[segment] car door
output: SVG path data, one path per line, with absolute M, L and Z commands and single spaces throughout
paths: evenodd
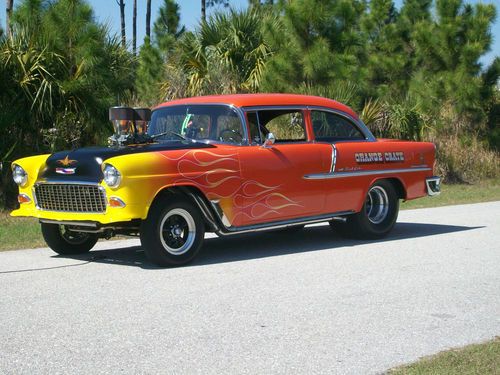
M 301 217 L 313 216 L 321 212 L 324 206 L 324 190 L 320 181 L 308 181 L 303 177 L 308 174 L 322 172 L 326 167 L 320 149 L 313 143 L 308 141 L 305 120 L 305 111 L 299 108 L 265 109 L 247 110 L 246 115 L 250 130 L 250 138 L 252 142 L 249 146 L 239 148 L 240 165 L 243 181 L 240 195 L 237 204 L 242 225 L 247 225 L 284 220 Z M 276 142 L 269 146 L 263 146 L 263 141 L 268 133 L 274 133 Z
M 368 146 L 374 144 L 367 133 L 366 135 L 357 124 L 356 120 L 347 115 L 328 110 L 312 109 L 310 113 L 313 133 L 316 142 L 331 145 L 334 163 L 330 172 L 309 177 L 324 181 L 325 197 L 325 209 L 328 213 L 357 211 L 363 203 L 367 185 L 367 177 L 357 173 L 359 168 L 354 159 L 352 150 L 362 151 Z M 348 177 L 336 178 L 340 176 Z

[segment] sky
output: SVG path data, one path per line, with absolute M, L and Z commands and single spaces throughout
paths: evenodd
M 116 0 L 87 0 L 92 6 L 94 10 L 96 18 L 101 22 L 108 23 L 113 31 L 120 34 L 120 12 Z M 185 25 L 188 30 L 194 30 L 198 25 L 201 15 L 200 0 L 177 0 L 181 10 L 181 23 Z M 494 3 L 497 8 L 497 19 L 492 29 L 494 40 L 491 51 L 480 59 L 485 66 L 489 65 L 495 56 L 500 56 L 500 0 L 469 0 L 466 2 L 475 3 Z M 140 47 L 145 35 L 145 24 L 146 0 L 137 0 L 137 42 Z M 125 0 L 126 26 L 127 41 L 131 44 L 132 30 L 132 8 L 133 0 Z M 151 0 L 152 6 L 151 28 L 158 15 L 158 9 L 164 0 Z M 231 6 L 237 9 L 244 9 L 247 5 L 249 0 L 230 0 Z M 1 7 L 0 18 L 0 23 L 5 30 L 5 12 L 3 7 Z M 218 9 L 222 9 L 220 6 L 206 10 L 208 14 Z M 397 7 L 401 6 L 402 0 L 394 0 Z M 14 5 L 20 1 L 14 0 Z

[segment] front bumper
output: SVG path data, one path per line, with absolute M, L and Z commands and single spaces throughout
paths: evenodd
M 432 177 L 426 178 L 426 182 L 427 194 L 430 196 L 436 196 L 440 194 L 441 186 L 441 178 L 438 176 L 434 176 Z

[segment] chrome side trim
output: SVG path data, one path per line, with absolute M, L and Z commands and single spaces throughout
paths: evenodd
M 335 145 L 333 143 L 332 145 L 332 159 L 331 164 L 330 173 L 334 173 L 335 171 L 337 159 L 337 149 Z
M 438 176 L 432 176 L 434 177 L 426 178 L 426 184 L 427 192 L 429 196 L 436 196 L 440 194 L 441 178 Z
M 333 172 L 323 173 L 304 175 L 303 178 L 306 179 L 331 179 L 353 177 L 376 175 L 392 174 L 397 173 L 407 173 L 416 172 L 431 171 L 433 168 L 405 168 L 401 169 L 375 170 L 364 170 L 348 172 Z
M 338 212 L 322 215 L 280 221 L 237 227 L 226 227 L 225 230 L 217 231 L 217 235 L 226 236 L 247 233 L 264 231 L 278 229 L 298 225 L 303 225 L 317 223 L 332 220 L 343 220 L 341 216 L 353 214 L 355 211 L 340 211 Z

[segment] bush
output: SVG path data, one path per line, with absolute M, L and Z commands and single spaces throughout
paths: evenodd
M 475 138 L 459 138 L 455 136 L 438 138 L 433 140 L 437 147 L 437 162 L 436 173 L 442 176 L 445 182 L 450 183 L 473 183 L 485 178 L 494 178 L 500 176 L 500 156 L 498 152 L 490 150 Z

